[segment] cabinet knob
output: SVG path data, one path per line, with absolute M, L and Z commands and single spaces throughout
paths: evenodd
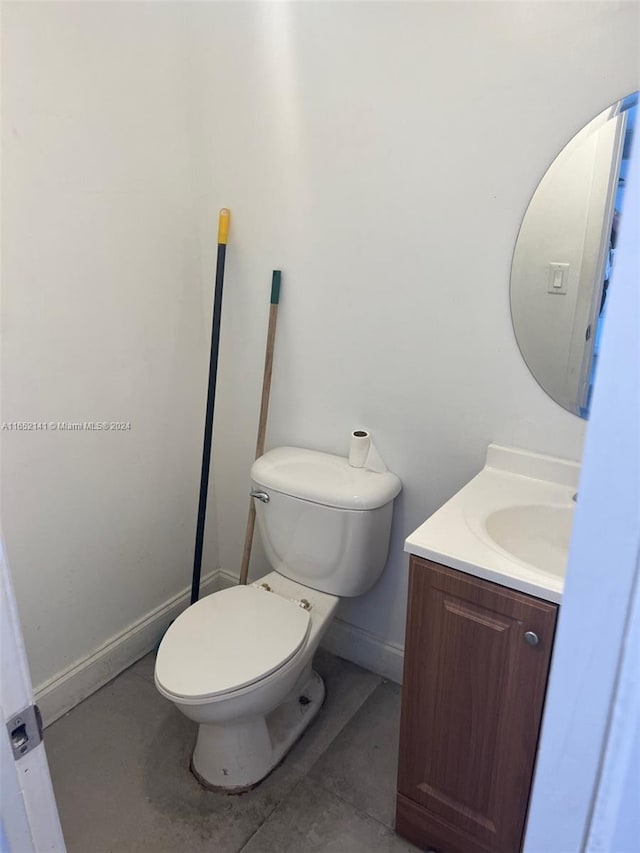
M 524 632 L 524 639 L 529 645 L 534 647 L 538 645 L 540 641 L 538 636 L 535 632 L 531 631 Z

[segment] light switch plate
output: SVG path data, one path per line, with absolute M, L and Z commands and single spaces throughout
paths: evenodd
M 567 292 L 567 286 L 568 282 L 570 265 L 566 263 L 550 262 L 548 266 L 549 271 L 548 278 L 548 293 L 565 295 Z

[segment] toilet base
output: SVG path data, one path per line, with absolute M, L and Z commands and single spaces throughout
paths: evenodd
M 251 789 L 266 777 L 282 760 L 287 752 L 300 737 L 316 715 L 322 705 L 325 694 L 324 684 L 320 676 L 309 666 L 298 680 L 297 685 L 280 705 L 265 716 L 259 716 L 227 724 L 202 723 L 199 727 L 198 736 L 191 762 L 191 770 L 200 784 L 210 790 L 228 793 L 242 793 Z

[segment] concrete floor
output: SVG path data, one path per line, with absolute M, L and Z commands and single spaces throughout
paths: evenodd
M 45 743 L 66 842 L 69 853 L 193 853 L 312 853 L 404 853 L 417 850 L 393 832 L 400 702 L 400 688 L 348 662 L 319 651 L 314 665 L 325 681 L 328 696 L 319 715 L 282 764 L 255 790 L 240 796 L 226 796 L 203 790 L 187 768 L 198 728 L 157 692 L 153 683 L 153 655 L 147 656 L 45 730 Z

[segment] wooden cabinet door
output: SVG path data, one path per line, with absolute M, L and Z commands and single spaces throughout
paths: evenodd
M 520 850 L 534 764 L 557 611 L 557 606 L 413 556 L 411 560 L 399 761 L 397 831 L 416 843 L 446 853 L 516 853 Z M 534 632 L 540 640 L 534 647 L 525 640 L 524 632 Z

